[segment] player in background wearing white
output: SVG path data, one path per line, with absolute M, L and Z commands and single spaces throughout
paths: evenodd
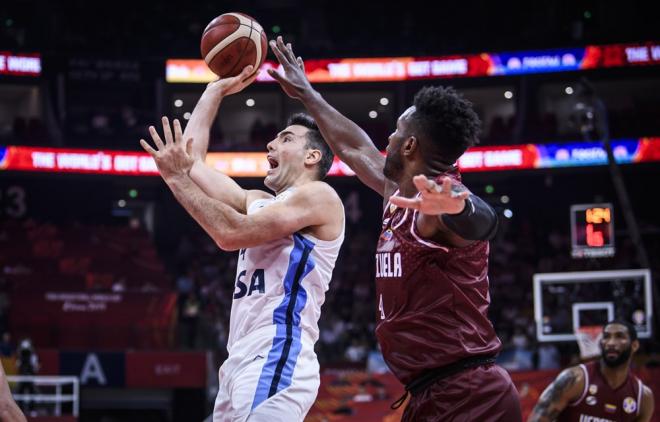
M 163 117 L 164 143 L 153 126 L 149 130 L 157 149 L 141 139 L 142 147 L 153 156 L 161 175 L 179 202 L 224 251 L 240 250 L 231 312 L 228 345 L 229 356 L 219 370 L 219 389 L 214 408 L 213 421 L 256 421 L 281 422 L 302 421 L 315 400 L 320 382 L 319 364 L 313 347 L 318 337 L 318 321 L 336 259 L 344 236 L 344 212 L 342 202 L 334 189 L 322 181 L 331 165 L 333 156 L 311 118 L 305 115 L 293 115 L 287 126 L 267 145 L 270 168 L 263 182 L 275 195 L 259 190 L 244 190 L 234 180 L 204 164 L 211 126 L 223 98 L 247 87 L 254 79 L 245 80 L 253 68 L 248 65 L 240 75 L 210 83 L 200 99 L 183 134 L 178 120 L 174 120 L 174 135 L 167 118 Z

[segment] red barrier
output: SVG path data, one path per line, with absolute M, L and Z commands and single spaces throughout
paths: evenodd
M 370 375 L 363 372 L 336 372 L 322 374 L 321 385 L 317 399 L 305 421 L 310 422 L 333 421 L 352 422 L 399 422 L 405 405 L 394 411 L 390 409 L 390 404 L 402 395 L 403 389 L 401 385 L 392 374 Z M 519 392 L 523 414 L 524 421 L 533 408 L 542 392 L 560 371 L 533 371 L 531 372 L 513 372 L 511 376 Z M 655 409 L 660 409 L 660 368 L 645 369 L 635 372 L 655 393 L 656 401 Z M 652 421 L 660 422 L 657 410 Z
M 155 388 L 159 387 L 176 388 L 205 388 L 207 383 L 206 355 L 198 352 L 126 352 L 126 388 Z
M 30 292 L 20 291 L 13 294 L 11 298 L 10 325 L 11 331 L 17 337 L 29 336 L 40 347 L 65 349 L 100 350 L 136 348 L 166 349 L 172 346 L 176 299 L 176 293 L 99 293 L 77 292 Z

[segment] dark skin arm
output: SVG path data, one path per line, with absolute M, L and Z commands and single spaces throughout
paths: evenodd
M 301 101 L 309 113 L 315 120 L 323 136 L 335 155 L 348 165 L 362 182 L 386 198 L 393 193 L 396 188 L 395 184 L 387 179 L 383 173 L 385 158 L 376 147 L 365 131 L 326 102 L 320 94 L 314 90 L 305 74 L 303 59 L 295 56 L 290 43 L 285 45 L 281 37 L 277 37 L 277 41 L 270 41 L 270 47 L 282 66 L 283 75 L 272 69 L 268 70 L 269 75 L 279 83 L 286 94 L 293 98 Z
M 640 413 L 636 421 L 641 422 L 647 422 L 651 421 L 653 415 L 654 409 L 654 396 L 652 391 L 649 387 L 645 386 L 643 388 L 641 408 Z
M 584 390 L 584 374 L 582 370 L 577 367 L 572 367 L 561 372 L 558 376 L 544 391 L 529 417 L 527 422 L 550 422 L 556 420 L 557 416 L 572 402 L 578 399 Z

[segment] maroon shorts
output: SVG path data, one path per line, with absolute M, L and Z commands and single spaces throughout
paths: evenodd
M 493 364 L 469 369 L 434 383 L 423 391 L 411 398 L 403 414 L 402 422 L 470 421 L 491 422 L 497 421 L 508 422 L 516 422 L 523 421 L 518 393 L 508 373 L 499 366 Z

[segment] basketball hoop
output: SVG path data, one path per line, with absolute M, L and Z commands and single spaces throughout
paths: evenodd
M 577 328 L 575 334 L 580 351 L 580 356 L 582 360 L 590 359 L 598 356 L 601 354 L 599 342 L 602 336 L 602 326 L 597 325 L 595 326 L 582 326 Z

